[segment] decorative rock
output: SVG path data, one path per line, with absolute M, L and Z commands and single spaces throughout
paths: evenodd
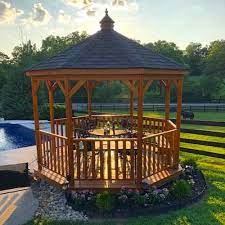
M 39 204 L 38 208 L 35 214 L 35 217 L 39 217 L 48 219 L 57 220 L 82 220 L 86 221 L 88 219 L 87 216 L 82 213 L 83 212 L 74 211 L 71 206 L 66 205 L 66 200 L 65 196 L 64 191 L 58 188 L 54 187 L 43 181 L 35 181 L 32 185 L 32 189 L 34 197 L 38 200 Z

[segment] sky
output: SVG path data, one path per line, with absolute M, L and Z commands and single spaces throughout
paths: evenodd
M 115 21 L 115 30 L 130 38 L 139 40 L 143 43 L 154 42 L 158 40 L 163 40 L 175 42 L 183 50 L 191 42 L 199 42 L 206 45 L 215 40 L 225 38 L 225 0 L 0 0 L 0 51 L 6 54 L 10 55 L 14 47 L 29 40 L 36 44 L 39 48 L 43 39 L 50 35 L 64 36 L 74 31 L 86 31 L 89 35 L 97 32 L 100 28 L 99 22 L 104 16 L 105 9 L 108 8 L 110 17 Z

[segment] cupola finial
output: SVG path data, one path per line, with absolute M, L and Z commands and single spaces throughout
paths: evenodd
M 108 13 L 108 9 L 106 7 L 105 14 L 104 18 L 100 21 L 102 31 L 103 30 L 109 30 L 113 29 L 114 25 L 114 21 L 109 17 Z

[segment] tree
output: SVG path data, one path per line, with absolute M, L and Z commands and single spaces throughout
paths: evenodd
M 29 41 L 26 43 L 15 47 L 12 53 L 13 58 L 11 60 L 11 65 L 5 72 L 5 82 L 1 90 L 1 109 L 3 116 L 7 119 L 32 119 L 32 104 L 31 85 L 30 78 L 24 75 L 24 71 L 33 64 L 38 61 L 37 54 L 37 50 L 35 45 Z M 44 99 L 41 94 L 40 102 Z
M 87 34 L 86 32 L 79 33 L 78 31 L 76 31 L 64 37 L 55 36 L 51 35 L 46 38 L 42 41 L 42 44 L 40 54 L 45 57 L 49 57 L 53 56 L 71 46 L 79 43 L 89 36 Z
M 206 75 L 215 76 L 219 77 L 220 79 L 224 81 L 225 79 L 225 40 L 218 40 L 211 43 L 210 44 L 207 55 L 205 61 L 205 69 L 204 71 Z
M 0 53 L 0 63 L 5 62 L 3 61 L 8 61 L 9 59 L 9 57 L 5 54 L 1 52 Z
M 185 54 L 185 62 L 188 66 L 189 64 L 189 69 L 190 75 L 201 75 L 203 71 L 204 66 L 204 62 L 207 52 L 207 48 L 202 46 L 200 43 L 191 43 L 186 47 Z
M 158 53 L 159 53 L 165 56 L 174 60 L 179 63 L 184 63 L 183 51 L 179 49 L 177 45 L 175 43 L 171 42 L 169 42 L 160 40 L 158 41 L 153 43 L 149 43 L 145 45 L 147 47 Z

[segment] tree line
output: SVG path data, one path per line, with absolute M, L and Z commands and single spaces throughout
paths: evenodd
M 88 37 L 87 32 L 78 32 L 76 31 L 66 36 L 60 37 L 51 35 L 42 40 L 41 47 L 37 49 L 36 44 L 29 41 L 14 48 L 10 57 L 0 51 L 0 116 L 9 119 L 32 119 L 32 113 L 31 83 L 29 78 L 25 76 L 25 71 L 32 65 L 48 58 L 62 51 L 70 46 L 78 43 Z M 218 40 L 211 42 L 208 46 L 204 46 L 200 43 L 190 43 L 185 50 L 181 50 L 175 43 L 160 40 L 156 42 L 144 44 L 145 47 L 150 48 L 154 51 L 166 56 L 186 66 L 189 71 L 184 81 L 184 87 L 183 98 L 184 102 L 209 102 L 215 100 L 220 101 L 225 98 L 225 40 Z M 115 102 L 119 99 L 126 102 L 129 95 L 128 88 L 117 80 L 116 82 L 103 82 L 94 90 L 93 101 L 101 101 Z M 159 102 L 163 102 L 164 96 L 164 91 L 159 83 L 154 83 L 145 95 L 145 101 L 154 103 Z M 48 101 L 47 90 L 44 84 L 42 84 L 39 91 L 39 105 L 45 105 Z M 84 89 L 81 89 L 78 94 L 73 98 L 74 102 L 85 102 L 87 97 Z M 58 89 L 55 95 L 55 102 L 64 102 L 64 97 Z M 175 94 L 171 94 L 172 101 L 175 101 Z M 175 92 L 175 88 L 171 91 Z

